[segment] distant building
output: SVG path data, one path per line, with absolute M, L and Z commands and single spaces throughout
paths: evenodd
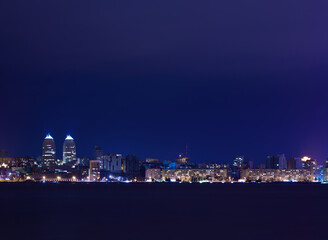
M 274 156 L 267 156 L 265 164 L 265 168 L 268 169 L 274 169 Z
M 317 169 L 317 164 L 316 160 L 309 158 L 311 157 L 304 156 L 306 157 L 301 158 L 302 166 L 303 169 L 310 169 L 314 171 Z
M 229 168 L 229 164 L 213 163 L 200 163 L 199 165 L 198 163 L 198 168 L 201 169 L 224 169 Z
M 124 160 L 124 173 L 129 174 L 139 174 L 140 172 L 140 168 L 139 161 L 135 155 L 127 155 Z
M 151 158 L 146 158 L 146 163 L 160 163 L 160 160 L 159 159 Z
M 56 160 L 56 148 L 54 140 L 49 133 L 45 138 L 43 142 L 42 151 L 42 165 L 45 167 L 49 168 L 53 168 L 55 164 Z
M 179 154 L 178 158 L 176 160 L 177 163 L 180 164 L 187 164 L 189 162 L 189 158 L 187 157 L 185 157 L 181 154 Z
M 1 157 L 0 160 L 0 166 L 7 168 L 18 167 L 20 166 L 20 163 L 19 158 L 11 157 Z
M 313 171 L 314 172 L 314 176 L 315 180 L 321 182 L 325 182 L 326 180 L 326 169 L 322 167 L 320 168 L 319 168 Z
M 144 174 L 145 172 L 145 168 L 165 168 L 165 167 L 164 163 L 159 160 L 160 159 L 150 158 L 146 158 L 146 161 L 141 161 L 139 162 L 140 168 L 141 173 Z
M 146 169 L 145 178 L 147 180 L 155 180 L 159 181 L 162 180 L 162 169 L 156 168 L 158 169 L 154 168 L 151 168 L 153 169 Z
M 81 157 L 83 158 L 77 158 L 78 164 L 81 166 L 89 166 L 89 163 L 90 159 L 86 157 Z
M 278 159 L 277 169 L 287 169 L 287 161 L 285 155 L 286 154 L 279 154 L 275 157 Z
M 254 168 L 254 161 L 248 161 L 247 163 L 247 167 L 245 168 L 252 169 Z
M 287 165 L 287 169 L 301 169 L 303 168 L 301 158 L 291 157 L 288 161 Z
M 239 168 L 241 168 L 244 162 L 244 156 L 236 156 L 234 160 L 233 161 L 233 166 Z
M 186 182 L 195 181 L 193 182 L 200 181 L 211 181 L 215 182 L 220 181 L 225 181 L 227 178 L 227 169 L 159 169 L 147 169 L 146 172 L 146 180 L 169 181 L 181 181 Z
M 287 167 L 287 169 L 295 169 L 295 159 L 296 158 L 292 157 L 288 160 Z
M 34 158 L 27 156 L 25 157 L 0 157 L 0 166 L 2 166 L 10 168 L 30 168 L 36 166 L 37 166 L 37 162 Z
M 108 165 L 107 169 L 112 173 L 123 173 L 123 167 L 124 169 L 123 163 L 123 159 L 121 154 L 108 154 L 110 155 L 106 155 L 106 162 Z
M 279 155 L 272 156 L 268 156 L 266 160 L 266 169 L 287 169 L 287 163 L 286 158 L 284 154 L 277 154 Z
M 100 160 L 90 160 L 89 175 L 89 181 L 93 182 L 95 181 L 99 181 L 100 179 Z
M 324 167 L 323 169 L 324 179 L 325 182 L 328 182 L 328 168 Z
M 302 169 L 302 163 L 301 158 L 297 157 L 298 158 L 294 158 L 295 164 L 295 169 Z
M 111 153 L 113 154 L 107 154 L 103 155 L 102 160 L 102 170 L 109 171 L 113 173 L 122 173 L 123 171 L 123 162 L 122 155 L 120 154 L 115 154 Z
M 100 169 L 103 169 L 104 168 L 103 157 L 104 153 L 103 155 L 103 149 L 101 147 L 97 146 L 95 146 L 94 153 L 94 158 L 95 160 L 99 160 L 100 162 Z
M 104 154 L 102 158 L 102 170 L 109 171 L 110 171 L 111 167 L 111 154 Z
M 312 182 L 314 179 L 314 175 L 313 171 L 306 169 L 291 169 L 289 170 L 285 169 L 246 169 L 241 171 L 241 179 L 247 180 L 250 181 L 255 181 L 276 182 L 290 181 L 303 182 Z
M 64 142 L 63 147 L 63 163 L 66 164 L 73 162 L 76 162 L 76 146 L 73 138 L 69 135 L 68 134 Z

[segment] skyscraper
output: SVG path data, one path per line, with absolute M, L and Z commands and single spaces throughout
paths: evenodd
M 128 155 L 125 157 L 124 164 L 124 172 L 128 174 L 139 174 L 140 172 L 140 170 L 139 161 L 135 155 Z
M 287 165 L 287 169 L 300 169 L 304 168 L 302 166 L 302 162 L 301 158 L 295 157 L 291 157 L 288 161 Z
M 244 156 L 236 156 L 234 160 L 233 161 L 233 166 L 239 168 L 241 168 L 244 162 Z
M 48 133 L 43 142 L 42 151 L 42 165 L 46 167 L 51 168 L 55 165 L 56 159 L 56 149 L 54 140 L 49 133 Z
M 287 162 L 284 154 L 277 154 L 279 155 L 272 156 L 268 156 L 266 162 L 266 169 L 287 169 Z
M 306 156 L 305 155 L 302 159 L 301 157 L 302 164 L 302 168 L 306 169 L 310 169 L 313 170 L 313 171 L 317 169 L 317 164 L 316 160 L 310 158 Z
M 113 173 L 122 173 L 123 171 L 123 162 L 122 155 L 120 154 L 110 154 L 109 157 L 109 170 Z
M 73 138 L 69 135 L 68 134 L 64 142 L 63 147 L 63 163 L 66 164 L 77 161 L 76 160 L 76 146 Z
M 103 151 L 103 149 L 101 147 L 97 146 L 95 146 L 94 155 L 94 160 L 99 160 L 100 162 L 100 169 L 104 169 L 103 154 L 104 156 Z

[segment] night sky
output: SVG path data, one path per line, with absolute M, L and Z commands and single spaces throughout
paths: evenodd
M 321 162 L 328 156 L 328 1 L 304 1 L 300 0 L 282 1 L 216 1 L 169 0 L 161 1 L 21 1 L 0 1 L 0 105 L 0 149 L 7 149 L 11 156 L 40 155 L 43 138 L 49 131 L 55 139 L 59 158 L 62 151 L 62 144 L 66 134 L 71 134 L 76 140 L 78 157 L 92 156 L 95 144 L 101 146 L 106 153 L 134 153 L 141 159 L 152 157 L 164 160 L 173 160 L 179 152 L 184 152 L 187 143 L 192 162 L 216 161 L 221 162 L 231 161 L 235 155 L 241 154 L 260 164 L 267 155 L 285 153 L 287 157 L 309 155 Z

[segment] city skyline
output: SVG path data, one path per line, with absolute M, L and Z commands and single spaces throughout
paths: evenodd
M 208 161 L 199 159 L 209 159 L 208 155 L 203 158 L 203 154 L 199 153 L 200 149 L 204 149 L 202 146 L 194 146 L 193 144 L 180 141 L 179 146 L 170 146 L 166 149 L 162 148 L 158 151 L 154 151 L 154 149 L 145 147 L 145 145 L 136 144 L 131 146 L 127 146 L 127 142 L 121 139 L 119 144 L 111 139 L 107 139 L 101 136 L 102 141 L 98 141 L 93 136 L 94 142 L 93 144 L 88 141 L 89 137 L 83 134 L 77 133 L 73 135 L 78 136 L 78 141 L 82 147 L 79 150 L 82 156 L 92 157 L 94 145 L 100 145 L 109 152 L 120 152 L 137 154 L 143 158 L 152 157 L 164 159 L 168 159 L 176 157 L 176 155 L 183 152 L 186 144 L 190 146 L 189 156 L 197 162 L 204 162 Z M 224 162 L 231 159 L 237 155 L 244 155 L 254 160 L 254 162 L 259 164 L 266 156 L 280 153 L 284 153 L 288 156 L 310 156 L 318 160 L 318 162 L 323 163 L 327 157 L 325 154 L 318 154 L 326 151 L 320 151 L 325 147 L 321 147 L 318 151 L 308 151 L 300 149 L 296 151 L 294 147 L 292 151 L 286 146 L 282 146 L 281 148 L 273 147 L 271 149 L 269 143 L 265 151 L 261 150 L 257 151 L 251 151 L 243 147 L 243 151 L 230 151 L 227 153 L 223 150 L 226 145 L 222 145 L 222 151 L 219 151 L 218 147 L 213 146 L 213 149 L 208 149 L 208 145 L 205 149 L 215 152 L 216 156 L 212 155 L 211 157 L 212 161 Z M 37 135 L 33 135 L 32 139 L 37 142 L 32 142 L 30 137 L 28 142 L 17 141 L 17 139 L 13 139 L 1 145 L 0 149 L 8 150 L 11 155 L 16 156 L 23 156 L 27 155 L 36 157 L 40 155 L 39 149 L 36 145 L 40 139 L 36 139 Z M 63 131 L 51 131 L 57 140 L 68 134 Z M 60 155 L 62 154 L 61 148 L 57 149 Z M 17 143 L 22 144 L 21 146 L 16 146 Z M 30 148 L 23 147 L 28 144 Z M 39 131 L 41 136 L 45 134 Z M 10 146 L 8 143 L 14 144 Z M 50 132 L 49 130 L 44 132 Z M 84 138 L 80 138 L 81 135 Z M 319 147 L 313 147 L 314 149 Z
M 63 142 L 62 158 L 55 156 L 59 153 L 56 149 L 55 140 L 49 132 L 44 139 L 42 146 L 42 154 L 37 156 L 26 155 L 18 156 L 14 156 L 10 155 L 6 149 L 0 149 L 4 153 L 9 157 L 19 157 L 28 156 L 33 157 L 36 159 L 40 158 L 42 163 L 46 162 L 47 167 L 51 161 L 54 164 L 68 164 L 76 162 L 79 159 L 84 159 L 84 158 L 96 160 L 102 160 L 104 155 L 113 154 L 115 155 L 119 152 L 103 150 L 102 147 L 95 145 L 93 153 L 88 155 L 81 156 L 77 156 L 76 151 L 76 147 L 74 138 L 69 134 L 67 134 Z M 309 157 L 309 155 L 297 156 L 288 156 L 286 157 L 284 153 L 273 153 L 275 154 L 266 155 L 263 159 L 258 162 L 248 156 L 237 154 L 231 157 L 231 159 L 227 159 L 224 161 L 213 160 L 201 161 L 193 159 L 193 164 L 208 163 L 229 164 L 232 166 L 237 167 L 235 166 L 241 167 L 242 162 L 252 162 L 252 168 L 262 166 L 260 165 L 265 165 L 265 168 L 270 169 L 277 168 L 273 166 L 283 166 L 282 169 L 287 169 L 288 162 L 297 159 L 300 161 L 304 159 L 312 159 L 316 162 L 316 166 L 322 166 L 327 163 L 327 158 L 319 162 L 317 159 Z M 188 153 L 188 144 L 185 147 L 185 152 L 181 152 L 177 153 L 175 157 L 170 159 L 161 159 L 161 161 L 167 161 L 188 162 L 190 161 L 190 157 Z M 270 167 L 266 166 L 268 165 L 267 161 L 271 158 L 275 158 L 276 157 L 281 158 L 282 156 L 284 160 L 282 165 L 280 161 L 276 163 L 271 163 Z M 147 162 L 147 159 L 153 159 L 160 160 L 157 158 L 153 158 L 153 156 L 147 156 L 144 158 Z M 130 153 L 122 153 L 127 155 L 132 154 Z M 56 161 L 60 159 L 60 162 Z M 119 155 L 123 154 L 120 152 Z
M 89 155 L 95 144 L 111 151 L 133 153 L 144 158 L 150 156 L 163 159 L 171 159 L 188 143 L 191 159 L 210 159 L 224 161 L 234 155 L 243 154 L 259 162 L 264 156 L 282 152 L 289 156 L 300 156 L 309 155 L 321 162 L 328 157 L 328 114 L 326 110 L 328 84 L 326 31 L 320 25 L 328 20 L 324 4 L 302 2 L 295 5 L 290 3 L 256 1 L 257 8 L 252 4 L 225 2 L 213 2 L 205 4 L 188 1 L 181 5 L 168 2 L 160 8 L 153 3 L 141 6 L 136 3 L 129 9 L 122 3 L 113 6 L 109 3 L 90 5 L 81 0 L 77 11 L 71 12 L 67 8 L 75 9 L 75 4 L 30 2 L 32 11 L 23 11 L 20 5 L 10 2 L 2 3 L 0 15 L 3 32 L 0 42 L 3 47 L 0 69 L 1 75 L 1 89 L 0 100 L 3 105 L 0 126 L 0 149 L 6 149 L 15 156 L 26 154 L 34 156 L 39 154 L 38 146 L 45 133 L 52 132 L 56 140 L 70 132 L 79 141 L 79 155 Z M 59 12 L 62 20 L 56 21 Z M 108 14 L 97 14 L 104 11 Z
M 255 164 L 249 157 L 241 155 L 237 155 L 230 161 L 221 162 L 215 161 L 199 162 L 191 160 L 188 154 L 188 145 L 186 145 L 185 153 L 179 153 L 175 159 L 163 159 L 151 158 L 141 159 L 133 154 L 111 153 L 104 151 L 101 147 L 96 145 L 94 148 L 93 158 L 83 157 L 78 157 L 74 138 L 69 134 L 65 137 L 62 150 L 63 150 L 62 158 L 57 157 L 56 145 L 55 140 L 49 132 L 45 137 L 42 144 L 42 156 L 37 158 L 27 156 L 23 157 L 10 157 L 7 150 L 0 150 L 0 181 L 19 182 L 30 181 L 46 183 L 73 182 L 127 182 L 150 182 L 211 183 L 232 183 L 237 182 L 241 183 L 304 182 L 315 182 L 325 184 L 328 182 L 328 159 L 325 160 L 324 164 L 320 165 L 317 160 L 308 156 L 298 157 L 293 156 L 287 159 L 285 154 L 277 154 L 266 156 L 266 159 L 259 164 Z
M 1 240 L 31 239 L 62 240 L 142 239 L 147 240 L 177 239 L 200 240 L 220 239 L 267 240 L 327 240 L 325 229 L 328 213 L 325 208 L 328 198 L 328 50 L 328 1 L 318 0 L 237 0 L 231 1 L 209 0 L 122 1 L 118 0 L 61 0 L 9 0 L 0 2 L 0 169 Z

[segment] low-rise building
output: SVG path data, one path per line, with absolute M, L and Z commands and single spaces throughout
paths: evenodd
M 204 162 L 206 163 L 202 163 L 198 164 L 198 168 L 203 169 L 224 169 L 229 168 L 229 164 L 227 163 L 222 163 L 224 164 L 212 162 Z
M 241 179 L 249 181 L 254 181 L 275 182 L 291 181 L 302 182 L 312 182 L 314 179 L 314 172 L 308 169 L 253 169 L 246 169 L 241 171 Z
M 145 176 L 146 180 L 162 180 L 162 169 L 156 168 L 148 168 L 150 169 L 146 169 L 146 171 Z
M 100 174 L 101 160 L 90 160 L 89 177 L 89 181 L 99 181 L 100 179 Z
M 33 158 L 28 156 L 24 157 L 0 157 L 0 165 L 8 166 L 10 168 L 15 167 L 19 167 L 23 168 L 36 166 L 37 165 L 37 161 Z
M 151 180 L 166 181 L 181 181 L 185 182 L 194 181 L 202 181 L 206 180 L 215 182 L 216 181 L 223 181 L 227 179 L 227 169 L 147 169 L 146 172 L 146 180 L 153 179 Z

